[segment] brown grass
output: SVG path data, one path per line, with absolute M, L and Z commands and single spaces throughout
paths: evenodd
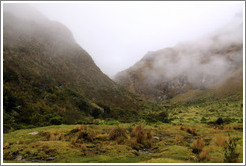
M 197 135 L 196 130 L 197 129 L 188 128 L 186 131 L 191 134 L 195 136 Z
M 5 144 L 4 142 L 3 149 L 5 149 L 9 148 L 10 145 L 7 141 Z
M 137 143 L 144 144 L 145 142 L 146 137 L 145 139 L 145 137 L 144 130 L 142 126 L 143 125 L 138 125 L 140 126 L 136 126 L 132 132 L 131 136 L 136 138 L 137 142 Z
M 183 141 L 184 137 L 180 135 L 176 135 L 175 139 L 177 143 L 181 143 Z
M 71 140 L 71 144 L 74 145 L 76 145 L 77 139 L 78 138 L 72 138 Z
M 119 143 L 123 141 L 121 140 L 128 138 L 126 131 L 127 130 L 123 128 L 118 126 L 119 127 L 116 127 L 111 130 L 109 134 L 109 138 L 112 140 L 116 140 L 118 144 Z
M 138 125 L 140 126 L 136 126 L 132 131 L 131 136 L 131 144 L 132 146 L 136 146 L 137 144 L 141 144 L 145 147 L 148 148 L 152 146 L 153 135 L 151 129 L 144 129 L 142 125 Z
M 146 132 L 147 136 L 147 140 L 152 140 L 153 139 L 153 135 L 151 130 L 149 128 Z
M 217 134 L 214 138 L 214 142 L 216 145 L 222 147 L 220 146 L 225 146 L 226 141 L 226 137 L 225 136 L 221 134 Z
M 210 157 L 205 149 L 203 149 L 198 156 L 200 158 L 198 159 L 202 161 L 203 160 L 208 160 L 206 161 L 210 160 Z
M 75 130 L 76 129 L 77 129 L 81 131 L 86 130 L 87 130 L 87 126 L 85 125 L 79 125 L 81 126 L 76 126 Z
M 224 131 L 227 132 L 234 132 L 234 127 L 232 126 L 226 126 L 225 128 L 224 126 Z
M 95 132 L 91 130 L 89 131 L 85 130 L 83 131 L 79 131 L 77 134 L 77 142 L 83 142 L 84 140 L 88 141 L 93 142 L 95 136 Z
M 195 140 L 191 146 L 192 150 L 193 148 L 193 153 L 198 153 L 196 154 L 200 153 L 205 145 L 205 143 L 203 139 L 202 138 L 198 138 L 200 139 Z
M 79 145 L 81 151 L 86 151 L 87 149 L 86 145 L 82 144 Z

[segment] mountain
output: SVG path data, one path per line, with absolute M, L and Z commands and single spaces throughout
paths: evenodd
M 243 32 L 242 15 L 237 14 L 226 26 L 216 31 L 206 35 L 194 41 L 181 43 L 171 48 L 166 48 L 156 51 L 147 53 L 141 60 L 131 67 L 117 74 L 114 78 L 115 81 L 126 87 L 133 92 L 137 93 L 149 100 L 154 101 L 164 101 L 181 94 L 196 90 L 202 91 L 210 89 L 214 89 L 218 95 L 225 91 L 224 96 L 238 91 L 242 91 L 243 87 Z
M 3 19 L 3 103 L 4 125 L 4 131 L 35 126 L 43 126 L 52 124 L 69 123 L 80 123 L 89 122 L 95 118 L 112 118 L 124 121 L 130 121 L 135 118 L 141 106 L 139 97 L 120 86 L 110 79 L 98 68 L 89 54 L 75 42 L 72 34 L 68 28 L 58 22 L 50 20 L 34 9 L 24 4 L 4 4 Z

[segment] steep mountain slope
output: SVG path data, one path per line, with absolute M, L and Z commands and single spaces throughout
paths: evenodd
M 141 107 L 137 96 L 129 92 L 111 80 L 104 74 L 100 70 L 95 64 L 90 55 L 77 44 L 74 39 L 71 32 L 63 25 L 55 21 L 51 21 L 35 10 L 25 5 L 4 4 L 3 25 L 3 92 L 4 98 L 3 102 L 4 114 L 4 131 L 26 127 L 27 125 L 36 126 L 64 123 L 74 123 L 80 121 L 85 121 L 89 117 L 116 118 L 120 120 L 130 120 L 137 114 L 137 110 Z
M 200 40 L 185 43 L 181 43 L 171 48 L 167 48 L 153 52 L 148 53 L 138 62 L 133 66 L 128 69 L 117 74 L 114 79 L 115 81 L 150 100 L 159 101 L 163 101 L 178 95 L 184 93 L 194 90 L 216 89 L 216 94 L 222 95 L 222 91 L 228 91 L 223 95 L 228 95 L 237 91 L 242 91 L 243 85 L 243 76 L 242 72 L 243 66 L 243 33 L 242 16 L 236 15 L 235 17 L 227 26 L 199 39 Z

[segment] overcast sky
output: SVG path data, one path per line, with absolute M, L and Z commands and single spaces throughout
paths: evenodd
M 138 61 L 149 51 L 155 51 L 167 47 L 172 47 L 180 42 L 193 40 L 225 25 L 229 22 L 236 13 L 242 12 L 244 2 L 201 2 L 172 2 L 158 1 L 154 2 L 148 1 L 138 1 L 134 2 L 126 1 L 104 2 L 95 2 L 63 3 L 41 3 L 30 4 L 49 18 L 60 22 L 66 25 L 72 32 L 76 41 L 91 55 L 95 62 L 104 73 L 111 77 L 117 73 L 133 65 Z

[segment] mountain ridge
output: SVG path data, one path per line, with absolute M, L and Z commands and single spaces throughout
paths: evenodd
M 35 14 L 29 13 L 32 17 L 30 20 L 19 17 L 12 13 L 9 7 L 8 12 L 4 11 L 3 20 L 3 77 L 4 89 L 3 87 L 4 99 L 3 105 L 4 111 L 4 131 L 21 128 L 29 125 L 33 126 L 44 126 L 56 123 L 76 123 L 80 121 L 86 122 L 99 118 L 111 118 L 121 120 L 127 120 L 131 121 L 137 114 L 142 105 L 138 96 L 128 91 L 113 81 L 98 68 L 89 54 L 76 43 L 70 31 L 63 24 L 45 19 L 40 23 L 36 20 L 33 20 Z M 129 114 L 132 114 L 132 118 L 129 118 Z
M 129 68 L 117 74 L 114 78 L 115 81 L 131 90 L 132 92 L 136 92 L 146 99 L 153 101 L 163 101 L 193 89 L 201 89 L 205 90 L 217 85 L 242 66 L 243 56 L 243 43 L 242 32 L 243 34 L 241 19 L 237 19 L 238 16 L 225 27 L 211 33 L 206 36 L 194 41 L 180 43 L 173 47 L 166 48 L 155 51 L 148 52 L 142 59 Z

